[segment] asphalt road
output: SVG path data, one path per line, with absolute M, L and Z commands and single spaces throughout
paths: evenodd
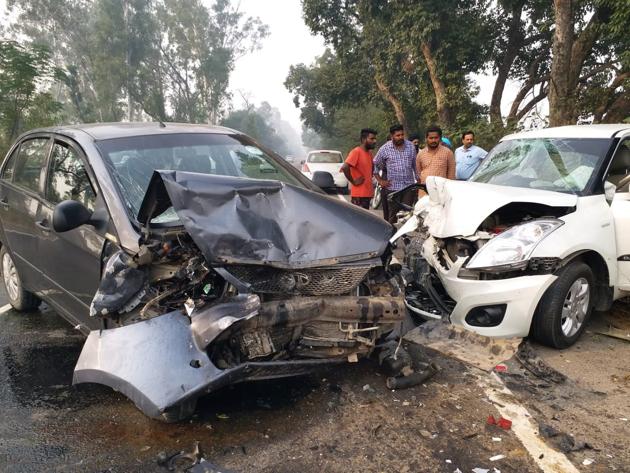
M 146 418 L 124 396 L 98 385 L 71 386 L 73 368 L 82 347 L 83 337 L 51 310 L 24 314 L 9 310 L 0 314 L 0 472 L 167 472 L 157 462 L 159 455 L 189 451 L 197 440 L 208 459 L 233 471 L 270 472 L 471 472 L 475 467 L 500 472 L 630 471 L 630 453 L 627 448 L 630 389 L 627 363 L 630 343 L 590 334 L 574 349 L 561 352 L 540 349 L 540 354 L 575 379 L 561 386 L 534 377 L 513 365 L 504 381 L 515 394 L 505 395 L 502 384 L 489 374 L 413 345 L 416 357 L 430 356 L 442 370 L 426 384 L 396 393 L 385 388 L 384 376 L 373 362 L 366 361 L 301 378 L 237 385 L 202 398 L 194 419 L 180 424 L 166 424 Z M 544 450 L 535 427 L 541 420 L 590 443 L 597 450 L 580 450 L 561 457 L 579 467 L 573 470 L 540 467 L 556 450 Z M 508 431 L 486 425 L 487 415 L 498 416 L 513 411 L 515 427 Z M 0 294 L 0 306 L 7 300 Z

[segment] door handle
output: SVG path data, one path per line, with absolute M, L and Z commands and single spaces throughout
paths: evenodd
M 9 208 L 9 204 L 8 201 L 6 197 L 2 197 L 4 198 L 0 199 L 0 204 L 3 208 L 7 209 Z
M 46 219 L 38 221 L 36 221 L 35 224 L 38 228 L 45 232 L 50 232 L 51 230 Z

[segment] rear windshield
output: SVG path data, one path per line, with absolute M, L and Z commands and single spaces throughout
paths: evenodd
M 137 216 L 151 177 L 155 170 L 174 170 L 259 179 L 276 180 L 301 187 L 312 187 L 305 183 L 300 173 L 281 160 L 264 151 L 243 135 L 199 134 L 178 134 L 129 137 L 98 141 L 96 144 L 121 192 L 132 215 Z M 160 222 L 176 220 L 175 212 L 169 212 L 159 218 Z
M 342 157 L 340 153 L 336 152 L 318 152 L 309 154 L 308 158 L 308 162 L 313 163 L 342 163 Z

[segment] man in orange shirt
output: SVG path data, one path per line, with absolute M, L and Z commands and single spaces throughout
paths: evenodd
M 361 130 L 360 135 L 360 145 L 351 150 L 342 166 L 342 170 L 351 185 L 351 202 L 355 205 L 359 206 L 365 209 L 369 209 L 370 202 L 374 194 L 372 178 L 373 172 L 373 159 L 370 151 L 376 147 L 376 136 L 377 132 L 372 129 L 366 128 Z
M 456 165 L 453 152 L 441 141 L 442 135 L 441 127 L 433 126 L 427 129 L 426 136 L 426 147 L 419 151 L 416 160 L 417 173 L 421 184 L 425 184 L 427 176 L 439 176 L 450 179 L 455 179 Z M 419 195 L 425 195 L 422 190 Z

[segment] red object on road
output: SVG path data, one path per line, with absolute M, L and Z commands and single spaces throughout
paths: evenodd
M 505 430 L 510 430 L 510 429 L 512 425 L 512 421 L 508 419 L 502 417 L 497 421 L 497 425 L 501 428 Z
M 494 371 L 499 372 L 507 372 L 508 370 L 507 366 L 504 364 L 499 364 L 495 366 Z
M 495 419 L 493 415 L 489 415 L 487 419 L 487 424 L 490 425 L 496 425 L 501 428 L 505 430 L 510 430 L 512 425 L 512 421 L 508 419 L 501 417 L 497 420 L 498 419 Z

